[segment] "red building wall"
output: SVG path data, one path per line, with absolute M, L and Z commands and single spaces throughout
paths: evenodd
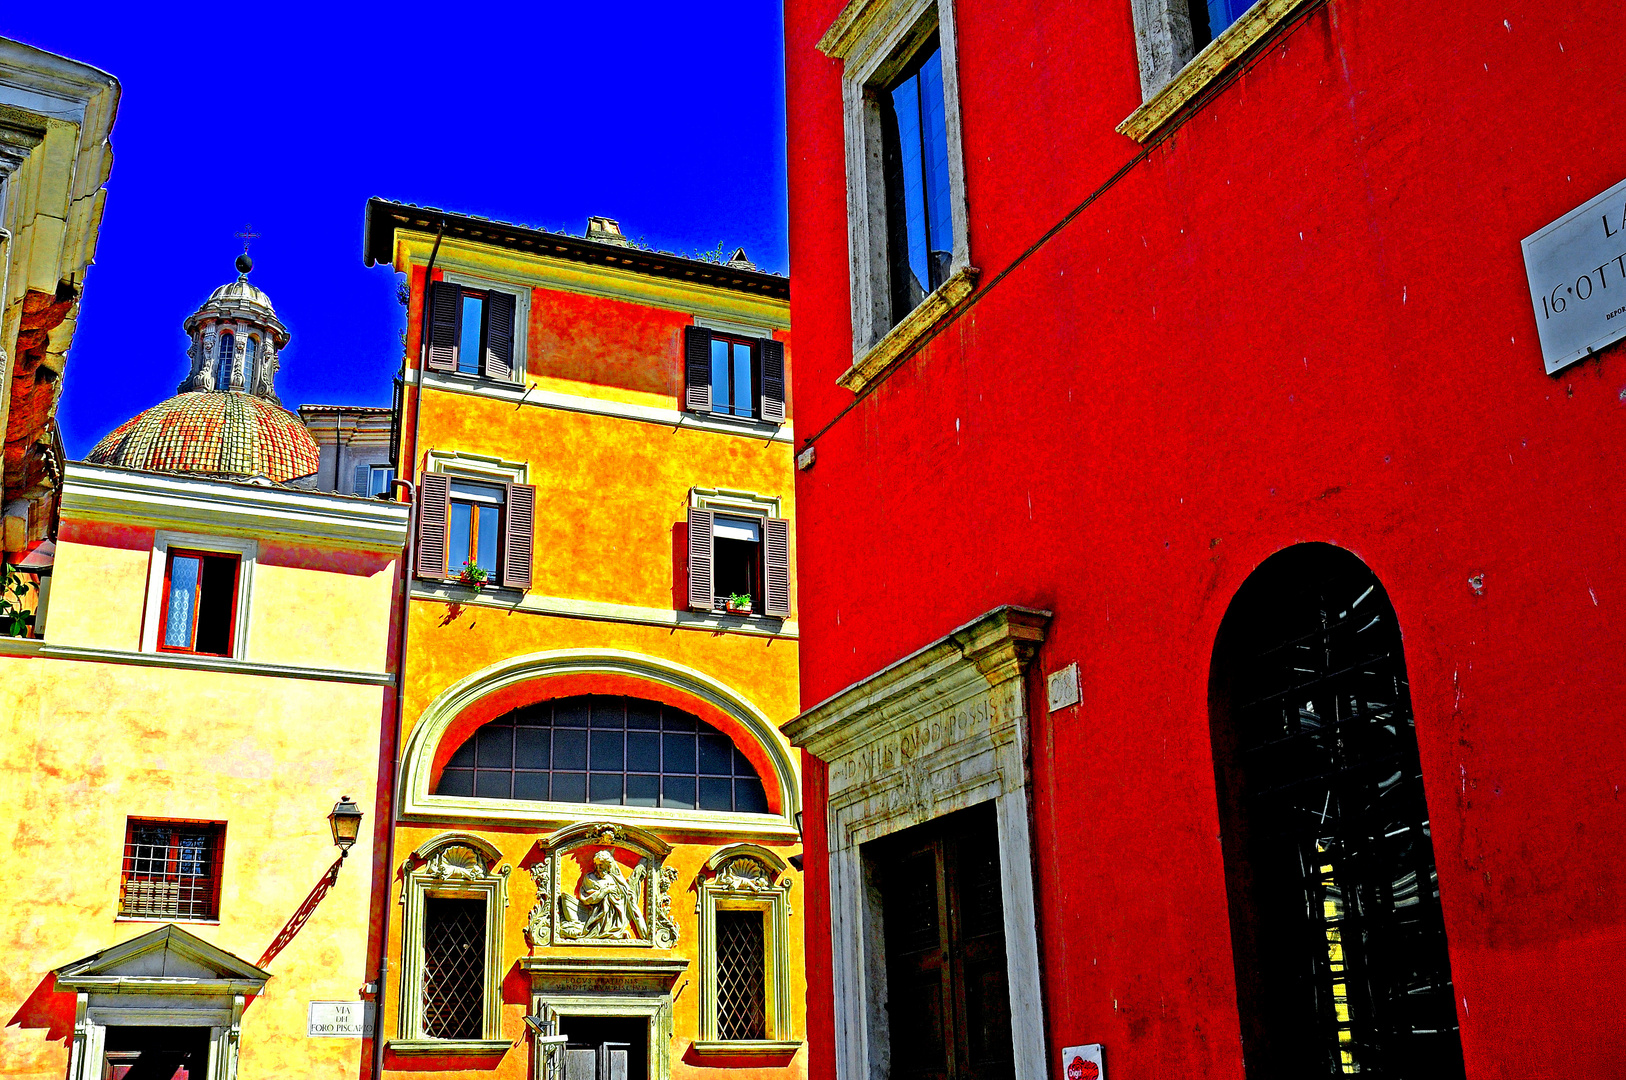
M 842 0 L 788 0 L 786 30 L 798 436 L 818 435 L 816 464 L 798 477 L 803 703 L 807 708 L 1001 603 L 1055 611 L 1032 677 L 1079 662 L 1083 702 L 1048 716 L 1034 693 L 1033 819 L 1051 1071 L 1064 1045 L 1106 1042 L 1113 1078 L 1243 1075 L 1209 730 L 1208 667 L 1218 625 L 1242 581 L 1269 555 L 1297 542 L 1328 541 L 1358 554 L 1386 585 L 1402 626 L 1469 1077 L 1619 1077 L 1626 1041 L 1615 1000 L 1626 949 L 1626 709 L 1626 504 L 1619 478 L 1626 410 L 1626 351 L 1614 347 L 1551 378 L 1544 374 L 1518 241 L 1626 176 L 1626 143 L 1617 135 L 1626 8 L 1614 3 L 1461 5 L 1335 0 L 1314 9 L 1046 243 L 1028 248 L 1141 151 L 1113 128 L 1141 102 L 1129 0 L 955 4 L 971 257 L 983 280 L 976 302 L 858 405 L 834 380 L 851 362 L 840 64 L 814 49 Z M 806 771 L 812 1076 L 834 1077 L 819 769 Z

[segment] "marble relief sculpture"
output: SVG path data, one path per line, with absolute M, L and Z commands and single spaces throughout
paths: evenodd
M 568 827 L 539 843 L 544 856 L 530 868 L 538 897 L 527 918 L 526 939 L 534 947 L 553 945 L 641 945 L 664 949 L 675 946 L 679 932 L 671 916 L 669 891 L 677 872 L 663 863 L 671 848 L 654 835 L 634 827 L 599 822 Z

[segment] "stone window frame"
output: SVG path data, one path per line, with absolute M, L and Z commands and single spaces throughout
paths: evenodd
M 720 848 L 707 859 L 696 880 L 697 939 L 700 969 L 699 998 L 699 1036 L 691 1044 L 696 1056 L 781 1057 L 796 1053 L 803 1041 L 793 1038 L 789 894 L 792 886 L 785 862 L 773 852 L 756 844 L 738 843 Z M 760 1040 L 725 1040 L 717 1037 L 719 965 L 716 954 L 716 913 L 720 910 L 749 910 L 763 913 L 764 926 L 767 1038 Z
M 500 1032 L 507 882 L 513 866 L 501 862 L 501 852 L 484 838 L 466 832 L 447 832 L 428 840 L 407 858 L 400 901 L 403 908 L 399 1007 L 396 1019 L 397 1037 L 387 1044 L 396 1055 L 494 1055 L 504 1053 L 512 1044 Z M 422 992 L 426 900 L 433 898 L 484 900 L 486 907 L 485 978 L 482 1038 L 473 1040 L 440 1039 L 422 1033 Z
M 1033 854 L 1029 817 L 1030 739 L 1025 673 L 1048 628 L 1051 612 L 1006 605 L 991 611 L 797 717 L 782 728 L 793 743 L 829 764 L 826 810 L 837 1080 L 859 1080 L 888 1073 L 892 1051 L 886 1005 L 887 983 L 880 895 L 863 844 L 990 800 L 996 810 L 1013 1046 L 1014 1080 L 1047 1080 L 1047 1062 Z
M 857 393 L 887 370 L 900 355 L 949 315 L 974 287 L 979 272 L 971 263 L 953 0 L 851 0 L 817 44 L 819 51 L 843 64 L 842 80 L 853 351 L 852 365 L 836 382 Z M 887 206 L 881 148 L 882 132 L 877 88 L 904 67 L 935 30 L 941 51 L 953 248 L 948 279 L 895 324 L 892 317 L 887 250 Z
M 1146 142 L 1202 92 L 1254 51 L 1254 47 L 1303 7 L 1322 0 L 1259 0 L 1200 51 L 1195 51 L 1189 13 L 1189 0 L 1129 0 L 1135 31 L 1142 102 L 1115 130 L 1139 142 Z
M 149 567 L 140 644 L 140 652 L 158 655 L 173 655 L 160 652 L 158 645 L 164 608 L 164 584 L 171 547 L 237 556 L 239 561 L 236 602 L 236 624 L 233 629 L 233 651 L 228 659 L 242 661 L 248 658 L 249 632 L 252 613 L 252 588 L 258 551 L 257 539 L 215 536 L 160 529 L 155 531 Z

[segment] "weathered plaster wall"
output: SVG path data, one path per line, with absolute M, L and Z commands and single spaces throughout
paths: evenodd
M 116 918 L 126 823 L 130 816 L 226 822 L 220 921 L 182 924 L 191 932 L 252 962 L 257 961 L 337 857 L 325 816 L 343 793 L 373 813 L 383 691 L 376 687 L 96 663 L 0 657 L 0 681 L 9 691 L 0 709 L 0 826 L 14 866 L 27 868 L 0 881 L 0 1055 L 6 1076 L 59 1078 L 65 1074 L 74 997 L 48 993 L 49 970 L 148 931 L 163 921 Z M 356 1074 L 361 1041 L 305 1038 L 306 1011 L 309 1000 L 357 1000 L 357 988 L 368 979 L 367 941 L 372 831 L 366 827 L 336 883 L 292 942 L 268 966 L 274 977 L 244 1015 L 240 1076 Z
M 89 647 L 132 650 L 140 648 L 148 575 L 154 540 L 153 528 L 80 522 L 69 519 L 61 523 L 53 572 L 51 601 L 47 614 L 49 639 Z
M 374 671 L 383 670 L 391 626 L 386 618 L 359 619 L 356 612 L 383 613 L 390 609 L 392 589 L 398 586 L 395 557 L 366 553 L 336 552 L 302 546 L 267 544 L 261 546 L 257 559 L 247 658 L 258 662 Z
M 1469 1077 L 1613 1077 L 1626 1045 L 1609 987 L 1626 955 L 1626 861 L 1604 840 L 1626 829 L 1626 727 L 1619 722 L 1626 689 L 1626 503 L 1619 482 L 1626 358 L 1618 347 L 1550 379 L 1543 372 L 1518 241 L 1626 176 L 1626 144 L 1597 123 L 1618 108 L 1617 54 L 1626 8 L 1593 0 L 1559 10 L 1522 0 L 1490 9 L 1336 0 L 1322 5 L 821 437 L 814 469 L 798 476 L 804 702 L 810 706 L 1000 603 L 1055 610 L 1037 673 L 1081 663 L 1083 703 L 1034 724 L 1034 815 L 1050 1046 L 1105 1041 L 1114 1076 L 1242 1075 L 1209 733 L 1208 670 L 1216 630 L 1237 587 L 1273 551 L 1321 540 L 1355 551 L 1385 582 L 1403 630 Z M 972 261 L 988 284 L 1139 152 L 1113 128 L 1140 103 L 1130 6 L 1125 0 L 956 6 Z M 785 10 L 799 433 L 816 433 L 853 400 L 834 380 L 852 361 L 839 65 L 813 48 L 843 6 L 841 0 L 796 0 Z M 810 894 L 811 1000 L 828 1001 L 824 899 Z M 833 1076 L 825 1018 L 814 1016 L 814 1076 Z M 822 774 L 808 770 L 807 799 L 816 806 Z M 810 890 L 826 871 L 815 853 L 807 865 Z

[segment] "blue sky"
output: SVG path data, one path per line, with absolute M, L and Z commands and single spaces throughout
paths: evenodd
M 123 84 L 105 220 L 65 378 L 60 417 L 69 456 L 81 457 L 105 431 L 173 392 L 186 371 L 181 321 L 217 286 L 231 279 L 243 224 L 253 224 L 253 281 L 267 292 L 293 334 L 277 384 L 284 403 L 388 404 L 405 314 L 394 298 L 397 277 L 386 267 L 363 268 L 360 245 L 365 199 L 376 195 L 580 234 L 590 213 L 616 217 L 628 235 L 682 254 L 742 244 L 760 267 L 787 271 L 781 14 L 777 0 L 697 4 L 643 3 L 437 5 L 379 4 L 363 11 L 338 4 L 9 5 L 0 33 L 107 70 Z

